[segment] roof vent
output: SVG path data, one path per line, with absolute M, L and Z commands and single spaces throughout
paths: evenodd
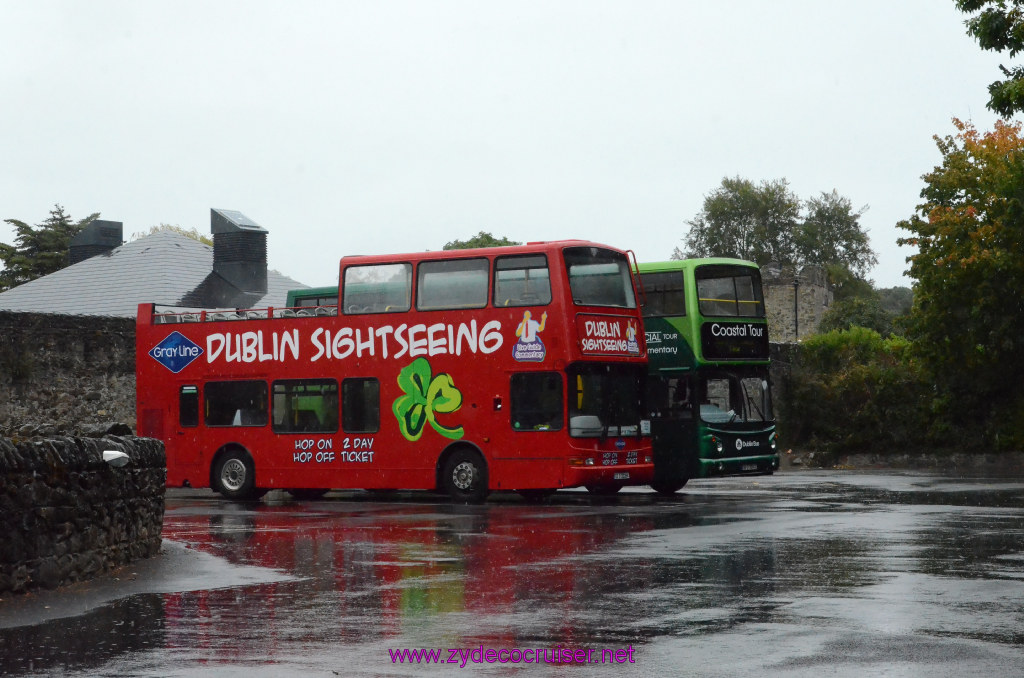
M 75 264 L 97 255 L 109 252 L 123 243 L 123 223 L 119 222 L 103 220 L 93 220 L 71 239 L 70 243 L 69 264 Z
M 211 230 L 214 242 L 214 272 L 242 292 L 264 295 L 267 291 L 267 231 L 240 212 L 233 210 L 211 209 Z

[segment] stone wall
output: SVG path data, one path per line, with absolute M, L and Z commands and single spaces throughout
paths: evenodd
M 0 433 L 8 436 L 94 434 L 110 431 L 124 433 L 135 426 L 134 319 L 90 316 L 72 316 L 0 311 Z
M 0 591 L 22 592 L 35 588 L 52 588 L 93 577 L 140 558 L 154 556 L 160 549 L 166 474 L 166 460 L 162 442 L 152 439 L 110 436 L 103 438 L 51 437 L 16 442 L 0 437 Z M 102 460 L 103 450 L 119 450 L 129 455 L 129 464 L 117 469 Z
M 791 342 L 815 334 L 825 313 L 831 305 L 833 296 L 828 286 L 826 273 L 820 267 L 806 266 L 798 271 L 769 264 L 761 268 L 770 342 Z

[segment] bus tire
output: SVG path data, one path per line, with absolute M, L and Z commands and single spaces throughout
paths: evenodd
M 454 451 L 445 461 L 441 474 L 441 488 L 451 496 L 454 501 L 465 503 L 478 503 L 483 501 L 488 493 L 488 480 L 486 463 L 480 454 L 474 450 L 461 448 Z
M 239 500 L 257 499 L 262 494 L 254 487 L 255 475 L 255 468 L 252 459 L 244 450 L 232 449 L 218 457 L 213 470 L 212 477 L 214 489 L 228 499 Z
M 684 479 L 668 482 L 670 481 L 656 481 L 651 483 L 651 487 L 659 494 L 666 496 L 671 496 L 684 487 L 688 479 L 684 478 Z
M 618 484 L 612 484 L 608 485 L 587 485 L 586 488 L 588 492 L 597 496 L 612 496 L 618 493 L 622 489 L 622 485 Z

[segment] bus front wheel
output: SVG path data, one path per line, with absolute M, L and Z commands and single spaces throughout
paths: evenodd
M 488 483 L 486 463 L 478 452 L 467 449 L 458 449 L 450 455 L 443 466 L 441 479 L 442 489 L 448 493 L 455 501 L 466 503 L 475 503 L 482 502 L 488 494 Z
M 616 484 L 612 484 L 608 485 L 587 485 L 586 488 L 590 493 L 596 496 L 612 496 L 618 493 L 622 489 L 622 485 Z
M 240 450 L 230 450 L 217 459 L 213 475 L 214 488 L 226 498 L 237 500 L 256 499 L 259 495 L 254 486 L 255 474 L 254 464 L 248 454 Z
M 655 481 L 651 483 L 651 487 L 659 494 L 666 496 L 672 496 L 681 489 L 686 483 L 688 479 L 684 478 L 684 479 L 673 481 Z

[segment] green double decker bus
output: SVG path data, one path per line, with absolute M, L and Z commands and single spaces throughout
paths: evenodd
M 769 380 L 769 339 L 760 273 L 755 263 L 726 257 L 637 264 L 646 302 L 643 310 L 649 365 L 647 401 L 651 416 L 655 470 L 654 489 L 663 494 L 676 493 L 691 478 L 747 474 L 772 474 L 780 464 Z

